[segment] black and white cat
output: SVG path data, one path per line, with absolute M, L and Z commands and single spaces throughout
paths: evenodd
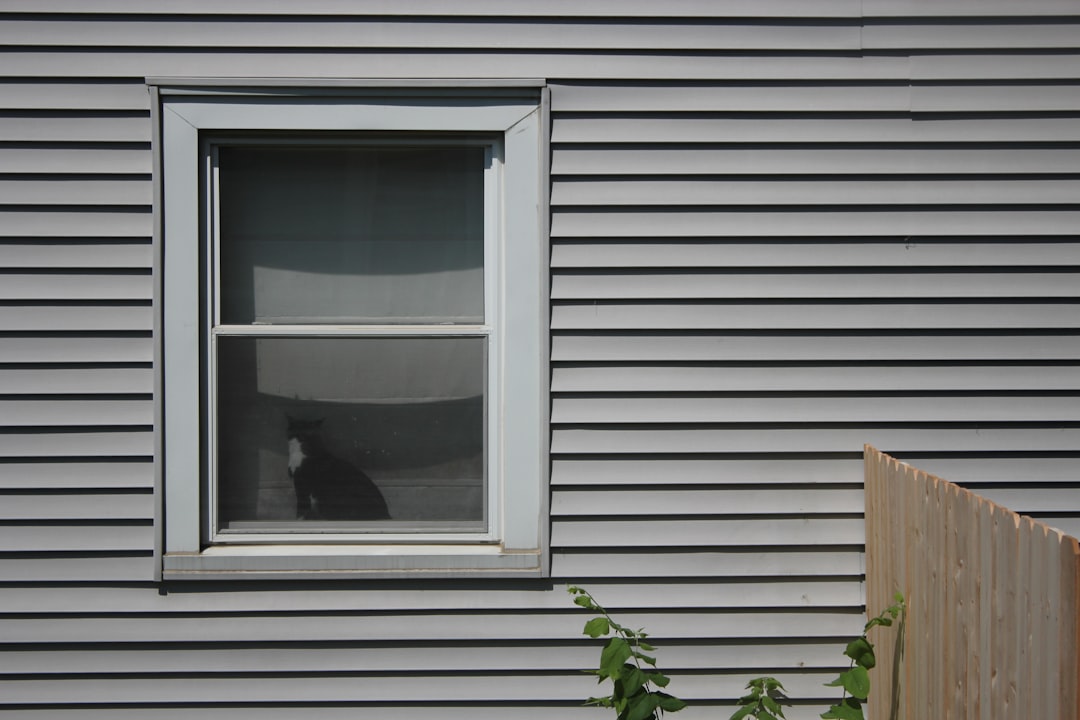
M 304 420 L 287 416 L 288 468 L 296 492 L 297 518 L 303 520 L 380 520 L 391 519 L 384 497 L 370 477 L 347 461 L 330 453 L 324 445 L 321 428 L 324 420 Z

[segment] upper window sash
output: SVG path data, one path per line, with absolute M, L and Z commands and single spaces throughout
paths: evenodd
M 366 327 L 429 326 L 441 328 L 447 324 L 488 333 L 497 323 L 498 311 L 496 299 L 500 218 L 502 165 L 501 139 L 495 136 L 470 134 L 430 136 L 426 134 L 390 135 L 364 133 L 325 137 L 308 133 L 289 135 L 274 134 L 261 137 L 209 137 L 203 142 L 209 168 L 210 188 L 207 201 L 211 206 L 208 221 L 212 242 L 207 273 L 212 278 L 209 314 L 216 329 L 256 326 L 315 325 L 355 328 L 357 332 Z M 428 314 L 408 311 L 407 303 L 393 315 L 355 315 L 358 308 L 326 307 L 296 316 L 282 315 L 268 316 L 255 313 L 257 297 L 239 299 L 251 302 L 252 318 L 240 317 L 235 310 L 227 316 L 223 309 L 226 296 L 222 285 L 227 282 L 233 287 L 225 261 L 222 209 L 227 199 L 222 199 L 221 156 L 233 150 L 266 151 L 272 160 L 274 154 L 324 149 L 333 153 L 388 152 L 408 152 L 439 148 L 470 150 L 478 154 L 481 186 L 478 193 L 458 196 L 457 212 L 475 216 L 450 218 L 467 223 L 462 229 L 481 242 L 474 243 L 466 238 L 455 240 L 457 254 L 445 270 L 453 271 L 454 260 L 475 262 L 480 271 L 474 278 L 467 275 L 451 280 L 441 303 L 432 296 L 424 299 L 427 289 L 422 283 L 414 287 L 402 286 L 397 292 L 417 298 L 415 310 L 426 307 Z M 366 199 L 373 205 L 355 213 L 355 219 L 375 235 L 387 232 L 387 222 L 393 220 L 395 213 L 391 210 L 379 219 L 372 196 Z M 407 227 L 410 220 L 414 222 L 413 233 L 427 231 L 434 240 L 442 226 L 437 220 L 426 220 L 425 208 L 418 207 L 415 216 L 401 218 Z M 411 266 L 409 255 L 418 252 L 412 241 L 402 237 L 398 258 L 401 272 L 422 271 L 422 263 Z M 393 261 L 393 250 L 385 239 L 365 249 L 377 266 L 379 259 Z M 345 283 L 338 287 L 346 302 L 364 300 L 363 284 L 354 285 L 351 292 Z M 353 188 L 359 204 L 364 201 L 364 191 L 375 190 L 374 186 Z M 351 241 L 340 239 L 329 244 L 340 252 Z M 384 302 L 387 296 L 376 295 L 366 297 L 374 306 Z M 448 240 L 445 236 L 431 247 L 439 253 L 445 252 L 440 245 Z M 248 215 L 252 212 L 252 197 L 244 198 Z M 330 222 L 322 230 L 342 230 Z M 316 285 L 309 288 L 316 295 L 324 287 Z M 315 226 L 320 219 L 317 215 L 307 220 Z M 479 205 L 467 201 L 467 197 L 478 197 Z M 394 291 L 392 284 L 381 289 L 386 293 Z M 399 186 L 393 199 L 401 200 Z M 391 183 L 396 180 L 401 185 L 401 177 L 390 177 Z M 369 277 L 378 282 L 378 273 L 372 273 Z M 234 213 L 230 216 L 234 224 L 239 220 Z M 281 258 L 274 254 L 271 261 L 280 262 Z M 300 166 L 309 173 L 316 168 Z M 229 305 L 236 308 L 236 296 Z M 310 239 L 318 239 L 316 229 Z M 232 227 L 234 241 L 237 228 Z M 365 247 L 362 241 L 355 249 Z M 373 176 L 368 182 L 378 183 Z

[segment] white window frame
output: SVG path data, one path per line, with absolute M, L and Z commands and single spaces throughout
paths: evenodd
M 254 81 L 225 85 L 203 81 L 149 80 L 155 114 L 157 243 L 159 388 L 158 463 L 161 577 L 166 579 L 316 577 L 544 576 L 548 573 L 547 528 L 548 420 L 547 201 L 548 105 L 546 88 L 539 81 L 453 87 L 437 82 L 287 87 Z M 208 167 L 204 142 L 216 132 L 295 133 L 328 131 L 406 134 L 410 132 L 485 133 L 501 138 L 496 237 L 486 256 L 498 264 L 491 274 L 494 313 L 489 352 L 495 385 L 490 417 L 488 479 L 492 513 L 487 532 L 465 538 L 435 535 L 409 539 L 371 535 L 335 536 L 333 542 L 298 542 L 295 537 L 263 538 L 251 543 L 212 543 L 208 537 L 207 451 L 204 428 L 208 397 L 198 389 L 206 386 L 207 350 L 201 309 L 207 303 L 200 283 L 209 224 L 204 214 Z

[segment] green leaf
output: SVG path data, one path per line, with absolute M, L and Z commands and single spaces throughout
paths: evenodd
M 783 711 L 779 704 L 772 698 L 768 696 L 764 696 L 761 701 L 762 705 L 771 712 L 783 718 Z
M 657 671 L 650 671 L 646 673 L 650 681 L 658 687 L 665 687 L 669 684 L 670 680 L 666 675 Z
M 602 677 L 614 678 L 618 676 L 622 667 L 631 656 L 631 649 L 626 640 L 620 637 L 612 637 L 601 652 L 599 672 Z
M 856 664 L 867 669 L 871 669 L 875 666 L 876 662 L 873 646 L 864 636 L 851 641 L 847 646 L 843 654 L 852 659 Z
M 876 626 L 890 627 L 893 621 L 889 618 L 878 616 L 867 622 L 864 628 L 864 632 L 868 631 L 872 628 Z
M 648 675 L 636 666 L 628 663 L 623 666 L 620 678 L 623 687 L 622 690 L 625 695 L 633 695 L 649 681 Z
M 658 699 L 651 694 L 646 693 L 630 698 L 626 720 L 644 720 L 653 716 L 659 704 Z
M 655 667 L 657 662 L 655 658 L 643 654 L 639 652 L 633 652 L 633 656 Z
M 660 708 L 667 712 L 676 712 L 686 707 L 687 703 L 678 698 L 665 693 L 653 693 L 654 697 L 658 698 Z
M 840 678 L 846 691 L 853 697 L 862 700 L 866 699 L 870 690 L 870 679 L 866 668 L 860 666 L 856 666 L 841 674 Z
M 745 718 L 755 711 L 755 705 L 750 705 L 737 711 L 730 716 L 729 720 L 741 720 Z
M 594 639 L 608 634 L 610 627 L 607 618 L 603 617 L 599 617 L 591 619 L 584 625 L 583 633 Z
M 826 712 L 822 713 L 820 717 L 826 720 L 865 720 L 860 703 L 856 700 L 849 698 L 841 703 L 833 706 Z

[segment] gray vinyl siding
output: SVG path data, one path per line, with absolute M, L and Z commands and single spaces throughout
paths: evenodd
M 604 713 L 579 705 L 597 686 L 580 672 L 599 656 L 562 587 L 571 582 L 586 585 L 626 623 L 651 630 L 675 692 L 695 704 L 679 718 L 725 717 L 749 677 L 774 673 L 804 702 L 787 716 L 815 718 L 834 694 L 824 687 L 863 620 L 862 445 L 868 442 L 1008 505 L 1080 533 L 1080 276 L 1080 6 L 1071 0 L 944 2 L 885 0 L 461 0 L 313 0 L 302 7 L 285 0 L 0 0 L 0 630 L 0 708 L 24 718 L 415 718 L 597 718 Z M 545 78 L 551 89 L 551 581 L 156 582 L 152 153 L 148 78 Z

